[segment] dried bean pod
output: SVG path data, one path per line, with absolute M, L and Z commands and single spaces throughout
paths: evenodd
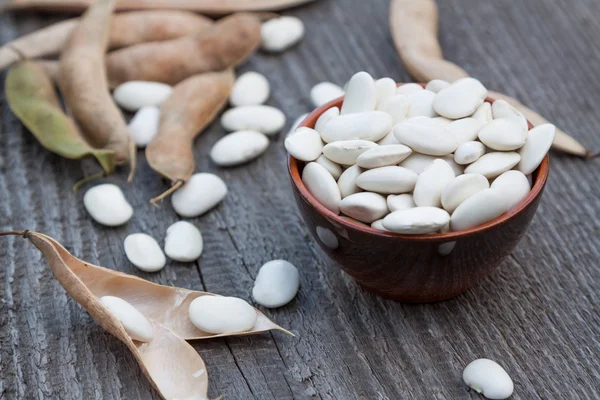
M 0 232 L 0 236 L 21 235 L 31 241 L 45 256 L 54 276 L 64 288 L 92 317 L 98 324 L 125 344 L 135 357 L 143 372 L 151 383 L 165 399 L 207 399 L 208 376 L 204 362 L 194 349 L 184 340 L 208 339 L 218 337 L 247 335 L 260 333 L 272 330 L 278 330 L 293 336 L 293 334 L 275 324 L 259 311 L 255 309 L 257 317 L 254 327 L 248 331 L 230 334 L 211 334 L 201 331 L 193 325 L 188 316 L 189 305 L 195 299 L 202 296 L 215 296 L 214 294 L 155 284 L 137 277 L 87 263 L 73 256 L 59 243 L 46 235 L 29 231 L 23 232 Z M 133 341 L 119 322 L 99 299 L 104 296 L 116 296 L 128 302 L 145 316 L 153 324 L 154 334 L 151 342 L 143 343 Z
M 17 64 L 11 69 L 6 79 L 5 91 L 9 106 L 14 113 L 45 148 L 63 157 L 70 159 L 79 159 L 91 156 L 95 157 L 101 165 L 106 175 L 115 171 L 116 159 L 114 151 L 110 150 L 95 149 L 88 144 L 75 124 L 63 111 L 51 81 L 43 69 L 33 62 L 25 61 Z
M 215 117 L 221 108 L 226 104 L 234 82 L 235 77 L 232 70 L 200 74 L 187 79 L 175 86 L 171 95 L 161 106 L 161 115 L 158 133 L 148 145 L 146 149 L 146 155 L 149 165 L 158 173 L 173 182 L 173 188 L 152 202 L 158 201 L 178 188 L 189 179 L 195 169 L 194 157 L 192 150 L 193 141 Z
M 398 53 L 410 75 L 419 82 L 426 82 L 436 79 L 441 79 L 451 82 L 461 78 L 469 76 L 467 72 L 455 64 L 444 59 L 438 39 L 438 10 L 435 0 L 392 0 L 390 8 L 390 23 L 393 39 Z M 594 157 L 598 153 L 592 153 L 564 131 L 557 129 L 553 148 L 570 154 L 588 158 Z M 494 92 L 491 97 L 505 99 L 525 115 L 535 126 L 549 122 L 545 119 L 513 98 Z
M 166 9 L 191 11 L 209 15 L 224 15 L 236 12 L 247 11 L 277 11 L 311 2 L 316 0 L 223 0 L 219 1 L 211 0 L 120 0 L 117 5 L 117 10 Z M 3 7 L 5 10 L 26 11 L 24 10 L 39 11 L 82 12 L 88 8 L 93 2 L 93 0 L 8 0 Z
M 116 49 L 146 42 L 167 40 L 198 33 L 212 24 L 212 20 L 200 15 L 183 11 L 161 11 L 149 10 L 123 13 L 112 16 L 109 37 L 109 49 Z M 0 71 L 22 57 L 29 59 L 54 56 L 60 53 L 69 36 L 79 23 L 80 18 L 67 19 L 16 39 L 0 47 Z
M 75 119 L 80 125 L 89 141 L 95 146 L 115 150 L 118 162 L 129 160 L 132 174 L 135 164 L 135 146 L 125 120 L 109 93 L 104 65 L 104 56 L 108 43 L 108 36 L 111 16 L 116 0 L 98 0 L 82 17 L 79 25 L 73 30 L 61 55 L 59 75 L 59 83 L 66 102 Z
M 204 362 L 194 348 L 187 343 L 185 339 L 161 322 L 146 315 L 153 327 L 153 337 L 151 341 L 144 343 L 132 340 L 119 321 L 100 301 L 101 296 L 112 295 L 128 300 L 127 296 L 123 296 L 122 292 L 128 290 L 121 276 L 113 271 L 90 265 L 72 256 L 56 241 L 42 234 L 27 231 L 0 233 L 0 236 L 10 234 L 21 234 L 35 245 L 45 256 L 54 276 L 64 288 L 92 317 L 99 325 L 126 345 L 133 355 L 149 381 L 164 399 L 187 398 L 207 398 L 208 378 Z M 129 303 L 141 311 L 139 304 Z M 93 282 L 88 281 L 93 277 L 99 281 Z
M 211 27 L 204 30 L 200 34 L 167 41 L 140 44 L 109 53 L 105 62 L 111 88 L 125 82 L 137 80 L 162 82 L 174 85 L 195 74 L 212 71 L 220 71 L 236 65 L 240 63 L 253 53 L 260 43 L 261 37 L 260 31 L 261 27 L 260 19 L 256 15 L 244 14 L 235 14 L 219 21 Z

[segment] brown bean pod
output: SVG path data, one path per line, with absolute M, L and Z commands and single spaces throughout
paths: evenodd
M 174 85 L 195 74 L 212 71 L 220 71 L 239 64 L 252 54 L 259 45 L 261 40 L 261 26 L 260 19 L 255 15 L 241 13 L 233 15 L 220 20 L 215 24 L 196 35 L 167 41 L 140 44 L 112 52 L 107 55 L 106 66 L 111 88 L 125 82 L 135 80 L 164 82 Z
M 120 0 L 117 5 L 117 11 L 128 10 L 159 9 L 183 10 L 196 12 L 209 15 L 224 15 L 236 12 L 249 11 L 278 11 L 314 1 L 317 0 L 221 0 L 217 1 L 213 0 Z M 93 0 L 7 0 L 3 8 L 7 10 L 21 11 L 22 10 L 60 12 L 83 12 L 87 7 L 93 3 Z
M 194 140 L 213 120 L 226 103 L 234 83 L 235 77 L 233 71 L 229 69 L 224 71 L 207 73 L 194 76 L 183 81 L 174 87 L 172 94 L 161 106 L 161 115 L 158 133 L 146 147 L 146 157 L 151 168 L 172 182 L 173 188 L 152 201 L 155 202 L 163 198 L 188 180 L 195 170 L 194 156 L 192 149 Z
M 104 65 L 104 56 L 108 43 L 110 19 L 116 0 L 98 0 L 82 17 L 79 25 L 73 30 L 61 55 L 59 75 L 59 84 L 67 104 L 74 117 L 80 125 L 87 138 L 95 147 L 111 149 L 115 151 L 119 162 L 129 160 L 132 173 L 135 165 L 135 148 L 125 120 L 109 93 Z
M 226 336 L 255 334 L 273 330 L 278 330 L 288 334 L 292 334 L 274 323 L 258 310 L 256 323 L 251 330 L 232 334 L 210 334 L 200 330 L 191 323 L 188 314 L 189 305 L 195 299 L 202 296 L 215 296 L 214 294 L 155 284 L 137 277 L 87 263 L 73 256 L 57 241 L 43 234 L 29 231 L 22 232 L 0 232 L 0 236 L 20 235 L 32 242 L 44 255 L 55 278 L 63 287 L 92 317 L 102 327 L 125 344 L 135 357 L 143 372 L 164 399 L 207 399 L 208 377 L 205 364 L 194 348 L 189 345 L 186 340 L 207 339 Z M 103 304 L 100 300 L 104 296 L 116 296 L 128 302 L 146 317 L 153 325 L 153 338 L 147 343 L 133 341 L 120 322 Z
M 444 59 L 438 37 L 438 9 L 435 0 L 392 0 L 390 7 L 390 26 L 396 49 L 407 70 L 412 77 L 419 82 L 427 82 L 434 79 L 441 79 L 451 82 L 470 75 L 456 64 Z M 588 158 L 595 157 L 599 153 L 592 153 L 565 132 L 557 128 L 553 148 L 570 154 Z M 510 103 L 521 112 L 535 125 L 549 123 L 546 119 L 511 97 L 494 92 L 489 94 L 495 98 L 500 98 Z
M 109 49 L 116 49 L 146 42 L 167 40 L 197 33 L 201 31 L 212 24 L 212 20 L 206 17 L 189 12 L 181 11 L 164 11 L 149 10 L 145 11 L 127 12 L 112 16 L 109 37 Z M 16 39 L 0 47 L 0 71 L 22 57 L 26 59 L 56 56 L 60 53 L 70 34 L 80 22 L 80 18 L 74 18 L 56 23 Z

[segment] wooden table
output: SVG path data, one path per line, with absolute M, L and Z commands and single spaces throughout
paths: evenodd
M 253 281 L 262 263 L 279 257 L 295 264 L 301 272 L 301 290 L 295 301 L 280 309 L 263 311 L 275 321 L 297 333 L 296 339 L 277 333 L 193 343 L 206 362 L 210 377 L 210 397 L 224 395 L 226 399 L 471 399 L 480 397 L 462 384 L 462 369 L 475 358 L 488 357 L 503 365 L 515 381 L 515 399 L 600 399 L 600 174 L 598 161 L 587 161 L 552 153 L 552 174 L 532 228 L 509 259 L 483 283 L 456 299 L 433 305 L 402 305 L 364 292 L 328 260 L 309 236 L 294 203 L 286 170 L 283 134 L 274 139 L 266 155 L 254 163 L 234 169 L 219 169 L 209 161 L 208 151 L 224 133 L 216 122 L 195 143 L 197 170 L 216 173 L 227 182 L 230 192 L 223 204 L 206 216 L 192 220 L 203 232 L 206 250 L 197 265 L 172 263 L 159 274 L 141 273 L 126 260 L 121 243 L 128 233 L 145 232 L 162 241 L 167 227 L 178 219 L 168 200 L 157 210 L 147 201 L 165 189 L 167 184 L 151 171 L 140 151 L 140 166 L 133 185 L 127 185 L 125 170 L 105 180 L 119 184 L 137 211 L 128 225 L 113 230 L 95 224 L 82 208 L 83 190 L 74 194 L 70 187 L 81 177 L 98 171 L 94 162 L 65 161 L 43 149 L 9 111 L 2 96 L 0 138 L 0 230 L 29 228 L 51 235 L 82 259 L 161 283 L 250 299 Z M 600 5 L 597 0 L 440 1 L 442 45 L 447 56 L 492 88 L 517 97 L 592 148 L 600 149 L 599 125 Z M 0 399 L 159 399 L 124 346 L 100 328 L 79 305 L 70 298 L 52 276 L 38 250 L 20 238 L 0 238 Z M 289 12 L 302 18 L 308 28 L 302 44 L 280 56 L 256 55 L 239 70 L 265 72 L 274 90 L 269 103 L 282 109 L 289 118 L 288 128 L 295 117 L 310 110 L 309 89 L 319 81 L 329 80 L 342 84 L 355 72 L 363 69 L 378 77 L 389 76 L 401 82 L 409 79 L 394 50 L 388 27 L 388 1 L 322 0 Z M 36 14 L 0 15 L 1 43 L 61 18 Z

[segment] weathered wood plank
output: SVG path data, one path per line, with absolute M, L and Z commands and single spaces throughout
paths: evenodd
M 125 171 L 106 180 L 120 185 L 137 211 L 130 224 L 118 229 L 103 228 L 91 221 L 81 206 L 82 193 L 71 193 L 72 182 L 97 170 L 93 162 L 64 161 L 42 149 L 10 113 L 2 97 L 0 137 L 0 229 L 27 228 L 43 231 L 63 242 L 75 254 L 91 262 L 144 277 L 155 282 L 237 296 L 251 301 L 251 285 L 262 263 L 275 258 L 285 258 L 301 268 L 301 293 L 289 306 L 264 312 L 299 335 L 294 339 L 278 333 L 193 343 L 209 368 L 211 398 L 222 394 L 228 399 L 479 399 L 461 383 L 462 368 L 475 357 L 488 357 L 501 362 L 515 379 L 515 399 L 560 398 L 596 399 L 600 397 L 600 312 L 600 240 L 598 160 L 587 162 L 554 154 L 551 178 L 536 220 L 512 257 L 480 285 L 459 298 L 435 305 L 401 305 L 364 292 L 330 263 L 309 236 L 294 205 L 287 176 L 282 137 L 275 138 L 266 155 L 249 166 L 221 170 L 210 163 L 207 152 L 223 133 L 216 123 L 195 142 L 197 170 L 217 173 L 227 181 L 230 192 L 223 204 L 204 217 L 191 220 L 203 231 L 206 252 L 196 265 L 173 264 L 158 274 L 143 274 L 127 262 L 121 247 L 126 234 L 145 231 L 161 241 L 168 226 L 178 220 L 168 201 L 158 210 L 146 201 L 167 187 L 148 167 L 140 151 L 140 167 L 133 186 L 125 184 Z M 447 56 L 492 88 L 519 98 L 592 148 L 600 149 L 598 102 L 600 51 L 592 45 L 600 39 L 600 6 L 593 0 L 547 2 L 542 0 L 490 2 L 440 0 L 442 46 Z M 104 333 L 55 281 L 35 248 L 18 238 L 2 238 L 0 249 L 0 399 L 159 399 L 120 342 Z M 321 1 L 291 11 L 307 23 L 307 37 L 300 45 L 280 56 L 258 54 L 240 69 L 267 73 L 274 90 L 270 103 L 281 108 L 290 119 L 310 110 L 309 88 L 323 79 L 342 84 L 356 71 L 364 69 L 375 75 L 408 80 L 394 51 L 387 25 L 387 1 Z M 44 16 L 0 14 L 0 43 L 58 19 Z

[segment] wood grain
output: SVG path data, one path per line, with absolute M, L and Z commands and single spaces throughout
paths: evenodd
M 494 359 L 506 368 L 515 381 L 515 399 L 600 399 L 600 217 L 600 178 L 597 161 L 586 161 L 553 154 L 550 178 L 536 219 L 510 259 L 483 283 L 456 299 L 432 305 L 402 305 L 364 292 L 328 260 L 309 236 L 296 209 L 286 171 L 282 137 L 275 138 L 266 155 L 252 164 L 234 169 L 219 169 L 210 162 L 207 152 L 224 133 L 216 122 L 195 144 L 196 170 L 213 172 L 224 178 L 231 190 L 224 203 L 206 216 L 191 221 L 203 231 L 206 252 L 196 265 L 174 263 L 157 274 L 141 273 L 126 260 L 121 243 L 128 233 L 145 232 L 162 241 L 167 227 L 178 219 L 168 200 L 157 210 L 147 200 L 168 187 L 148 166 L 140 151 L 140 164 L 133 185 L 126 185 L 126 170 L 106 180 L 120 185 L 137 211 L 129 225 L 115 229 L 104 228 L 91 221 L 82 208 L 83 191 L 73 194 L 70 186 L 81 177 L 99 171 L 93 162 L 64 161 L 44 150 L 10 113 L 2 96 L 0 135 L 0 229 L 32 228 L 54 237 L 80 258 L 157 282 L 251 299 L 251 285 L 262 263 L 275 258 L 287 259 L 301 269 L 301 292 L 291 304 L 278 310 L 263 310 L 273 321 L 296 332 L 296 339 L 278 333 L 193 343 L 208 365 L 211 399 L 223 394 L 226 399 L 361 399 L 480 399 L 460 382 L 464 365 L 479 356 Z M 600 4 L 594 0 L 508 0 L 497 2 L 440 0 L 442 47 L 446 56 L 491 87 L 527 102 L 592 149 L 600 149 L 598 101 L 600 52 L 595 44 L 600 40 Z M 2 238 L 0 249 L 0 399 L 159 399 L 123 345 L 102 330 L 60 287 L 35 248 L 20 238 Z M 291 11 L 307 23 L 307 36 L 300 45 L 280 56 L 257 54 L 240 69 L 267 73 L 274 90 L 269 103 L 281 108 L 290 119 L 310 110 L 310 86 L 325 79 L 342 85 L 354 72 L 364 69 L 378 77 L 389 76 L 399 81 L 409 79 L 394 51 L 387 24 L 387 1 L 323 0 Z M 58 20 L 37 15 L 0 14 L 0 43 Z

